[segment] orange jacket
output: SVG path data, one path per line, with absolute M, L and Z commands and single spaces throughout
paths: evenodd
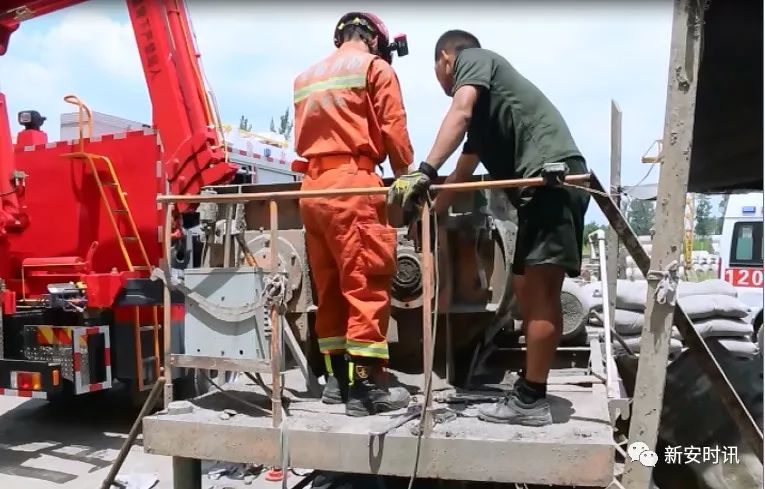
M 407 128 L 406 116 L 398 79 L 391 66 L 387 62 L 352 45 L 346 43 L 327 58 L 311 67 L 297 77 L 294 84 L 295 124 L 295 149 L 300 156 L 307 159 L 331 155 L 344 155 L 367 156 L 379 164 L 389 157 L 393 171 L 406 169 L 413 161 L 413 151 Z

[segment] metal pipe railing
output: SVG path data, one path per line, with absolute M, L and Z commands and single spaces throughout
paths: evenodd
M 307 198 L 315 198 L 360 195 L 383 195 L 388 193 L 388 187 L 375 187 L 369 188 L 332 189 L 328 190 L 300 190 L 233 194 L 159 195 L 156 200 L 160 203 L 233 203 L 252 201 L 275 200 L 295 200 Z M 431 190 L 436 191 L 450 191 L 460 192 L 480 190 L 527 187 L 533 187 L 545 185 L 546 181 L 541 177 L 533 178 L 472 182 L 432 185 Z M 590 174 L 578 174 L 565 177 L 565 183 L 574 185 L 589 183 Z
M 591 254 L 597 257 L 599 265 L 603 307 L 602 305 L 604 338 L 604 352 L 607 394 L 608 399 L 614 399 L 619 397 L 618 387 L 615 381 L 615 375 L 613 371 L 613 348 L 612 344 L 613 312 L 611 309 L 611 300 L 606 271 L 606 253 L 605 232 L 601 229 L 590 234 L 588 237 L 591 249 Z
M 162 204 L 166 217 L 165 242 L 163 246 L 165 253 L 165 265 L 169 269 L 171 248 L 170 243 L 169 220 L 176 203 L 220 203 L 229 204 L 253 201 L 269 201 L 271 262 L 268 270 L 274 274 L 278 272 L 278 201 L 358 195 L 382 195 L 388 192 L 388 187 L 338 189 L 305 191 L 286 191 L 216 195 L 212 194 L 180 195 L 159 195 L 156 200 Z M 425 260 L 423 295 L 423 391 L 427 391 L 429 377 L 432 373 L 433 360 L 431 355 L 433 338 L 432 333 L 432 301 L 434 296 L 432 274 L 434 267 L 429 255 Z M 283 354 L 280 341 L 282 321 L 279 321 L 275 306 L 272 306 L 271 314 L 272 322 L 271 355 L 270 359 L 272 375 L 272 414 L 275 428 L 281 423 L 281 359 Z M 479 190 L 543 186 L 548 183 L 543 177 L 532 178 L 433 185 L 430 188 L 435 191 L 465 192 Z M 423 208 L 422 244 L 424 254 L 430 254 L 430 207 L 427 203 Z M 165 326 L 165 379 L 171 386 L 169 327 Z M 578 174 L 564 177 L 565 185 L 582 186 L 590 182 L 591 174 Z M 165 284 L 165 320 L 169 321 L 170 296 L 168 284 Z M 423 408 L 427 414 L 430 410 L 432 401 L 429 392 L 425 392 L 425 404 Z M 171 399 L 166 394 L 165 408 Z M 424 428 L 426 435 L 430 433 L 430 426 Z

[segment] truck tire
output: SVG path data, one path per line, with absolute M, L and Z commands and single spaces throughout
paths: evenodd
M 219 380 L 219 372 L 215 370 L 194 369 L 193 373 L 194 397 L 203 395 L 218 389 L 209 381 L 211 380 L 222 387 L 224 383 L 235 382 L 237 378 L 237 372 L 223 372 L 222 375 L 223 379 Z
M 179 378 L 173 379 L 173 396 L 174 400 L 181 400 L 192 399 L 204 395 L 218 389 L 207 379 L 210 378 L 222 387 L 223 383 L 233 382 L 237 378 L 236 373 L 230 372 L 224 372 L 224 380 L 216 380 L 219 371 L 214 370 L 186 369 L 186 374 Z
M 753 341 L 756 342 L 759 335 L 759 332 L 762 327 L 763 323 L 763 310 L 760 310 L 753 321 Z

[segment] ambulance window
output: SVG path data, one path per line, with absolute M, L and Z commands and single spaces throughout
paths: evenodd
M 763 266 L 762 246 L 763 228 L 763 222 L 740 222 L 734 224 L 730 262 L 731 266 Z

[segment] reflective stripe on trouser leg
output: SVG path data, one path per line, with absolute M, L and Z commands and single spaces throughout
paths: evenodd
M 333 352 L 344 351 L 346 347 L 346 340 L 345 336 L 340 337 L 318 338 L 319 349 L 322 354 L 328 355 Z
M 368 343 L 349 340 L 346 343 L 346 350 L 351 356 L 360 357 L 382 359 L 386 360 L 389 359 L 388 342 L 382 342 Z

